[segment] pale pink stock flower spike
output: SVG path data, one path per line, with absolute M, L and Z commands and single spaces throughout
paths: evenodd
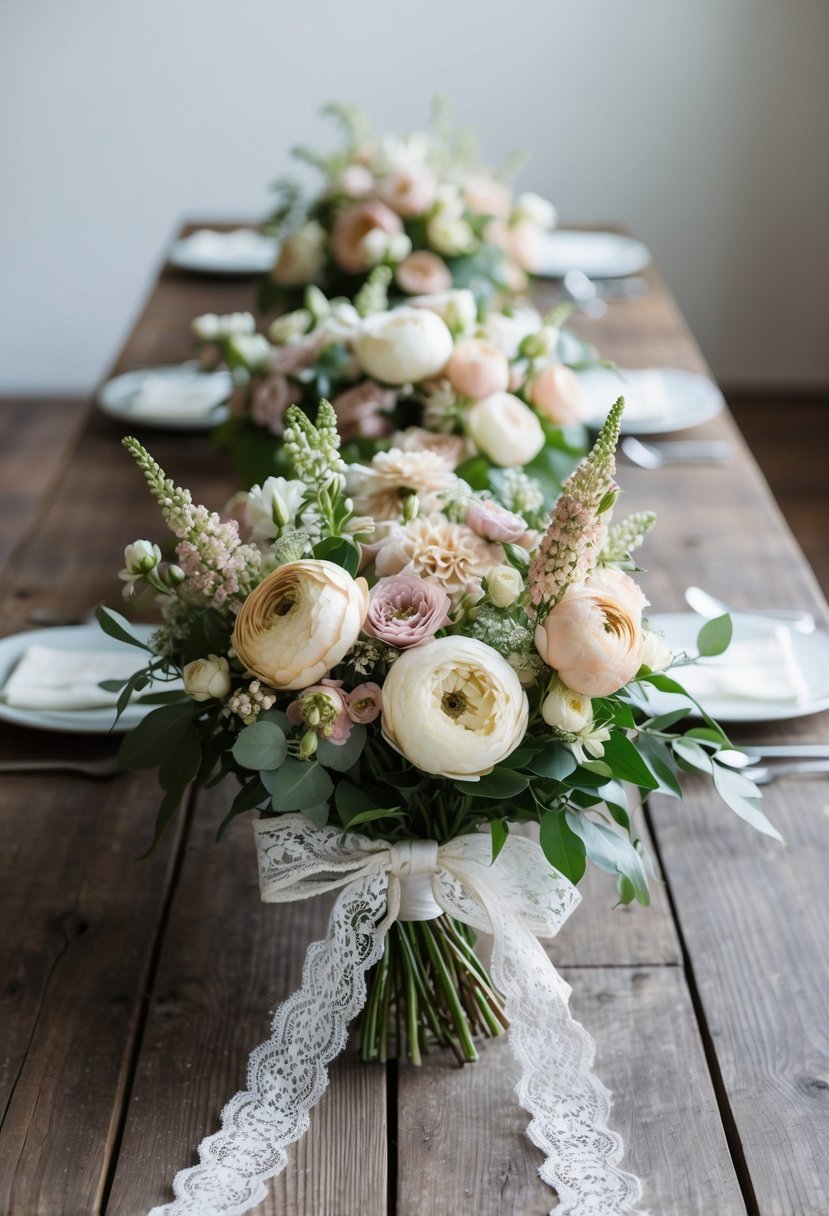
M 606 498 L 615 491 L 615 451 L 619 437 L 624 398 L 619 398 L 611 409 L 593 448 L 585 460 L 564 483 L 562 493 L 554 507 L 544 536 L 529 566 L 527 612 L 533 618 L 543 619 L 564 593 L 569 584 L 582 582 L 596 565 L 607 531 L 602 515 Z

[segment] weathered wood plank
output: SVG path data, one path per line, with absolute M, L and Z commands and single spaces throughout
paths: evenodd
M 267 1037 L 272 1009 L 298 986 L 306 945 L 324 935 L 329 905 L 323 900 L 282 906 L 261 904 L 252 836 L 247 821 L 238 822 L 218 846 L 213 837 L 230 803 L 229 790 L 216 790 L 200 797 L 163 945 L 107 1216 L 131 1216 L 169 1197 L 169 1186 L 176 1171 L 195 1162 L 195 1147 L 204 1136 L 217 1129 L 221 1107 L 243 1084 L 249 1051 Z M 259 1209 L 268 1216 L 384 1216 L 387 1207 L 386 1076 L 383 1068 L 364 1068 L 348 1055 L 332 1067 L 330 1089 L 311 1118 L 309 1134 L 290 1150 L 289 1166 L 271 1185 L 269 1200 Z
M 56 1213 L 97 1213 L 129 1068 L 133 1039 L 151 967 L 152 953 L 177 846 L 176 831 L 149 862 L 135 863 L 146 842 L 145 818 L 156 797 L 151 776 L 99 783 L 57 776 L 2 778 L 0 804 L 4 845 L 0 859 L 0 922 L 4 927 L 0 947 L 0 1051 L 0 1109 L 4 1110 L 0 1132 L 0 1210 L 7 1216 L 52 1216 Z
M 616 1095 L 612 1126 L 623 1135 L 628 1150 L 624 1165 L 644 1178 L 649 1211 L 668 1216 L 743 1216 L 746 1210 L 735 1175 L 682 972 L 675 967 L 646 968 L 572 968 L 562 972 L 573 988 L 571 1003 L 574 1015 L 589 1029 L 597 1043 L 597 1072 Z M 398 1162 L 397 1216 L 430 1216 L 434 1213 L 475 1212 L 512 1216 L 534 1216 L 549 1209 L 552 1194 L 535 1174 L 542 1156 L 525 1137 L 527 1118 L 514 1099 L 515 1071 L 507 1040 L 497 1040 L 483 1047 L 481 1064 L 458 1069 L 445 1057 L 429 1059 L 423 1069 L 400 1068 L 397 1142 L 405 1148 Z

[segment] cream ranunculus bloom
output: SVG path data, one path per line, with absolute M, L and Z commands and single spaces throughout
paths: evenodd
M 536 630 L 535 645 L 543 660 L 554 669 L 567 687 L 588 697 L 607 696 L 617 691 L 633 678 L 641 665 L 643 656 L 642 608 L 647 601 L 633 580 L 619 570 L 599 571 L 582 584 L 572 584 Z
M 478 780 L 514 750 L 525 734 L 528 718 L 528 701 L 515 671 L 498 652 L 477 639 L 454 636 L 437 639 L 428 645 L 407 650 L 393 664 L 383 686 L 382 729 L 387 740 L 421 771 L 453 779 Z
M 453 340 L 450 332 L 443 320 L 431 310 L 404 306 L 394 310 L 371 315 L 365 319 L 355 342 L 357 359 L 365 371 L 376 380 L 393 385 L 416 383 L 437 375 L 447 363 L 453 351 Z
M 504 467 L 522 466 L 531 462 L 544 446 L 545 438 L 540 422 L 532 410 L 516 396 L 507 392 L 497 392 L 474 403 L 467 412 L 466 423 L 468 433 L 478 449 L 497 465 Z
M 250 671 L 273 687 L 288 690 L 302 689 L 318 682 L 340 661 L 356 642 L 368 609 L 368 586 L 363 578 L 354 579 L 341 567 L 324 560 L 306 559 L 286 564 L 269 575 L 250 594 L 239 612 L 233 634 L 233 646 L 238 656 Z
M 211 654 L 206 657 L 192 661 L 184 666 L 182 675 L 186 692 L 196 701 L 201 702 L 215 698 L 223 698 L 230 692 L 231 684 L 228 660 L 224 657 Z

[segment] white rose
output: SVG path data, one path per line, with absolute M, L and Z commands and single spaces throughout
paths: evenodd
M 374 314 L 364 319 L 355 344 L 357 358 L 368 375 L 386 384 L 399 385 L 419 382 L 438 374 L 448 362 L 453 350 L 452 336 L 446 325 L 437 314 L 431 311 L 405 306 L 392 311 Z
M 491 313 L 481 327 L 485 336 L 511 360 L 517 359 L 522 342 L 530 335 L 537 333 L 542 327 L 542 317 L 534 308 L 528 307 L 515 310 L 511 316 L 500 313 Z
M 499 608 L 504 608 L 514 604 L 524 589 L 524 581 L 520 572 L 514 567 L 503 564 L 495 567 L 487 574 L 487 589 L 490 600 Z
M 230 692 L 231 684 L 228 659 L 211 654 L 205 658 L 194 660 L 183 667 L 183 677 L 185 689 L 192 698 L 199 702 L 223 698 Z
M 139 540 L 126 546 L 124 553 L 125 566 L 130 575 L 140 575 L 148 573 L 156 567 L 162 559 L 162 555 L 158 545 L 146 540 Z
M 306 334 L 311 327 L 313 319 L 309 309 L 300 308 L 276 318 L 271 324 L 268 330 L 268 338 L 277 345 L 283 345 Z
M 527 220 L 544 229 L 550 229 L 555 227 L 557 220 L 556 210 L 551 202 L 534 192 L 525 192 L 520 195 L 516 201 L 513 212 L 513 218 Z
M 477 639 L 451 635 L 406 651 L 394 662 L 383 684 L 382 730 L 387 740 L 421 771 L 453 779 L 476 780 L 509 755 L 524 737 L 528 719 L 528 701 L 515 671 L 498 652 Z
M 244 509 L 244 519 L 249 528 L 252 539 L 272 539 L 277 536 L 278 530 L 294 523 L 305 494 L 305 485 L 301 481 L 272 476 L 265 480 L 262 486 L 254 485 L 247 494 Z
M 446 256 L 452 257 L 471 252 L 476 246 L 477 242 L 471 226 L 463 219 L 455 218 L 440 212 L 427 223 L 427 241 L 430 248 Z
M 516 396 L 507 392 L 497 392 L 474 403 L 466 414 L 466 427 L 469 435 L 478 449 L 495 464 L 502 467 L 514 467 L 528 465 L 541 450 L 545 442 L 544 432 L 535 413 Z
M 649 630 L 644 637 L 642 656 L 642 663 L 654 671 L 660 671 L 670 667 L 673 660 L 673 652 L 660 634 L 653 630 Z
M 568 688 L 557 680 L 550 689 L 541 706 L 541 714 L 543 719 L 549 726 L 571 734 L 578 734 L 587 727 L 592 720 L 592 704 L 591 699 Z
M 231 352 L 252 372 L 268 370 L 272 349 L 268 339 L 262 334 L 249 334 L 237 333 L 232 336 L 229 344 Z
M 477 303 L 474 295 L 469 289 L 459 288 L 427 295 L 413 296 L 407 300 L 407 306 L 424 309 L 437 313 L 455 335 L 470 333 L 477 323 Z
M 307 222 L 286 238 L 282 245 L 272 273 L 273 280 L 280 285 L 293 286 L 305 284 L 315 279 L 324 266 L 326 235 L 325 231 L 317 221 L 312 220 Z
M 254 316 L 249 312 L 237 312 L 218 316 L 219 335 L 226 338 L 238 335 L 254 335 L 256 330 L 256 322 Z

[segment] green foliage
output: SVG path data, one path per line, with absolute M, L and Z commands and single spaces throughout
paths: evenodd
M 700 629 L 697 639 L 697 647 L 701 657 L 711 657 L 723 654 L 731 642 L 733 631 L 733 623 L 729 614 L 724 614 L 705 623 Z
M 540 843 L 545 856 L 549 863 L 573 883 L 578 884 L 584 874 L 586 867 L 586 850 L 583 840 L 571 829 L 564 810 L 555 810 L 544 813 L 540 825 Z
M 233 744 L 232 753 L 238 764 L 247 769 L 272 771 L 278 769 L 287 757 L 287 742 L 283 730 L 274 721 L 262 720 L 254 723 L 241 731 Z

